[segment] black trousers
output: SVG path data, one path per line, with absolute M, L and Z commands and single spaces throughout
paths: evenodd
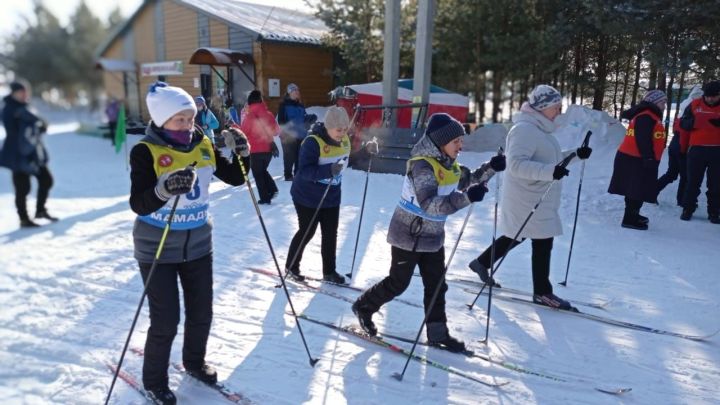
M 697 207 L 697 200 L 705 173 L 707 171 L 706 193 L 708 205 L 707 210 L 709 214 L 720 214 L 720 146 L 692 146 L 689 150 L 687 156 L 687 185 L 683 200 L 683 208 L 693 208 Z
M 250 163 L 252 172 L 257 188 L 260 200 L 269 202 L 275 192 L 279 191 L 272 177 L 267 170 L 269 166 L 272 156 L 270 152 L 252 153 Z
M 14 171 L 13 174 L 13 183 L 15 191 L 15 205 L 20 219 L 29 219 L 26 203 L 26 200 L 31 188 L 30 178 L 30 174 Z M 53 178 L 47 167 L 43 165 L 38 174 L 31 175 L 36 177 L 38 182 L 38 187 L 36 203 L 36 213 L 46 211 L 45 205 L 48 199 L 49 191 L 53 184 Z
M 285 179 L 293 176 L 298 172 L 297 163 L 299 156 L 300 140 L 291 135 L 287 135 L 283 134 L 281 137 L 281 141 L 283 152 L 284 174 Z
M 358 306 L 368 312 L 376 312 L 385 304 L 403 293 L 408 287 L 411 281 L 415 267 L 418 266 L 424 287 L 424 303 L 425 311 L 430 313 L 427 320 L 428 328 L 429 340 L 441 340 L 445 336 L 429 336 L 432 332 L 431 324 L 446 324 L 447 320 L 445 310 L 445 294 L 447 290 L 447 285 L 444 281 L 443 274 L 445 267 L 444 247 L 435 252 L 414 252 L 391 246 L 391 252 L 392 259 L 389 275 L 362 294 L 358 301 Z M 434 292 L 440 282 L 442 282 L 441 290 L 432 308 L 428 308 Z
M 168 383 L 168 369 L 172 343 L 177 333 L 177 328 L 180 318 L 179 292 L 177 280 L 179 276 L 183 291 L 185 313 L 184 340 L 182 356 L 185 367 L 201 367 L 204 363 L 207 341 L 213 316 L 212 305 L 213 294 L 212 255 L 208 255 L 202 258 L 184 263 L 160 264 L 156 267 L 147 289 L 147 293 L 150 313 L 150 327 L 146 338 L 143 371 L 143 383 L 145 388 L 166 387 Z M 145 283 L 152 263 L 139 263 L 143 280 Z
M 322 236 L 321 247 L 321 251 L 323 266 L 323 274 L 333 274 L 336 270 L 336 260 L 337 232 L 339 221 L 339 213 L 340 207 L 335 207 L 321 208 L 318 213 L 316 219 L 311 223 L 312 218 L 316 209 L 295 204 L 295 207 L 298 218 L 299 228 L 291 242 L 286 262 L 286 269 L 290 270 L 294 272 L 299 272 L 301 259 L 305 248 L 314 235 L 319 222 L 321 229 Z M 308 234 L 304 242 L 301 247 L 300 243 L 307 230 Z M 295 263 L 291 262 L 297 253 Z
M 659 193 L 668 185 L 674 182 L 679 177 L 679 183 L 676 196 L 677 205 L 681 207 L 687 180 L 687 168 L 685 159 L 678 153 L 673 153 L 668 149 L 668 168 L 665 174 L 660 177 L 657 182 L 657 189 Z
M 117 124 L 117 122 L 110 121 L 108 124 L 109 130 L 109 139 L 111 139 L 112 145 L 115 146 L 115 135 Z
M 533 288 L 534 294 L 539 295 L 549 294 L 553 292 L 552 285 L 549 280 L 551 255 L 553 244 L 553 238 L 547 238 L 545 239 L 532 239 L 532 266 Z M 495 240 L 495 262 L 499 260 L 512 249 L 524 241 L 524 239 L 519 240 L 515 244 L 512 238 L 506 236 L 502 236 Z M 478 257 L 478 261 L 484 266 L 489 269 L 491 266 L 491 245 Z

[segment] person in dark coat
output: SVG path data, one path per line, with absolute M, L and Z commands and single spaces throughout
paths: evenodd
M 708 219 L 715 224 L 720 224 L 720 81 L 707 82 L 703 88 L 703 97 L 691 102 L 684 112 L 680 124 L 681 128 L 687 131 L 687 137 L 681 140 L 681 153 L 687 154 L 687 185 L 683 199 L 683 211 L 680 218 L 686 221 L 690 220 L 697 206 L 697 199 L 704 176 L 707 170 L 707 207 Z
M 647 230 L 649 221 L 647 217 L 640 215 L 640 210 L 644 202 L 657 203 L 657 193 L 658 165 L 665 147 L 666 137 L 665 130 L 662 124 L 662 117 L 668 98 L 662 90 L 649 90 L 639 104 L 624 112 L 620 117 L 631 119 L 625 136 L 615 156 L 614 167 L 608 193 L 625 196 L 625 211 L 621 225 L 626 228 L 640 230 Z
M 334 106 L 328 108 L 323 122 L 314 125 L 306 139 L 302 142 L 298 164 L 298 172 L 292 183 L 291 194 L 297 215 L 299 228 L 291 242 L 286 261 L 286 271 L 295 279 L 300 281 L 305 280 L 300 271 L 300 264 L 305 247 L 314 235 L 319 223 L 322 235 L 321 248 L 323 280 L 339 284 L 345 284 L 345 278 L 336 272 L 336 251 L 341 197 L 342 173 L 347 166 L 351 146 L 347 132 L 350 123 L 346 111 L 340 107 Z
M 157 404 L 176 404 L 176 398 L 168 386 L 168 368 L 172 345 L 180 319 L 180 281 L 185 307 L 182 361 L 188 374 L 208 384 L 217 382 L 217 372 L 205 362 L 206 347 L 212 321 L 213 269 L 212 221 L 209 215 L 209 186 L 213 176 L 230 185 L 237 186 L 245 183 L 239 160 L 247 167 L 250 153 L 247 140 L 238 130 L 223 135 L 226 145 L 231 149 L 232 157 L 229 161 L 194 122 L 197 109 L 192 97 L 181 88 L 169 86 L 163 82 L 157 82 L 150 87 L 146 101 L 151 120 L 146 130 L 146 136 L 132 148 L 130 155 L 131 178 L 130 207 L 137 215 L 133 228 L 134 256 L 138 263 L 143 280 L 146 284 L 150 319 L 144 350 L 142 379 L 144 388 Z M 164 231 L 175 200 L 178 206 L 168 232 Z M 158 264 L 148 281 L 154 260 Z M 163 247 L 158 257 L 157 252 L 161 242 Z
M 282 131 L 280 135 L 283 151 L 284 173 L 284 177 L 286 181 L 292 181 L 299 169 L 298 162 L 300 151 L 300 145 L 306 136 L 311 125 L 318 119 L 314 114 L 307 114 L 304 106 L 301 100 L 300 89 L 296 84 L 290 83 L 287 87 L 287 93 L 280 105 L 277 116 L 277 122 L 282 126 Z
M 5 167 L 11 170 L 15 192 L 15 204 L 22 228 L 38 227 L 39 224 L 30 219 L 25 201 L 31 189 L 30 176 L 34 176 L 38 180 L 35 219 L 42 218 L 57 222 L 57 218 L 50 215 L 45 207 L 49 192 L 53 184 L 53 178 L 48 167 L 48 153 L 43 141 L 43 136 L 47 130 L 47 123 L 30 111 L 28 105 L 31 95 L 31 87 L 23 79 L 10 83 L 11 93 L 4 98 L 5 106 L 2 113 L 3 123 L 6 130 L 6 138 L 0 153 L 0 166 Z
M 687 171 L 685 155 L 681 153 L 681 148 L 680 141 L 685 135 L 685 131 L 680 126 L 680 116 L 674 118 L 673 127 L 673 137 L 668 147 L 668 167 L 666 173 L 659 178 L 657 186 L 658 194 L 667 186 L 679 178 L 680 179 L 676 195 L 677 205 L 682 207 L 682 200 L 686 184 L 686 175 Z M 700 86 L 694 86 L 689 95 L 680 105 L 679 111 L 684 112 L 687 107 L 694 100 L 702 96 L 702 91 Z

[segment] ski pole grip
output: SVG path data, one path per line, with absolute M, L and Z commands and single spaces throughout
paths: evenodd
M 559 166 L 564 168 L 568 167 L 567 166 L 573 158 L 577 156 L 576 152 L 572 152 L 559 163 Z
M 497 155 L 500 156 L 504 155 L 504 150 L 502 146 L 501 145 L 498 149 Z
M 582 144 L 582 147 L 589 147 L 589 142 L 591 134 L 592 136 L 592 131 L 588 130 L 586 135 Z

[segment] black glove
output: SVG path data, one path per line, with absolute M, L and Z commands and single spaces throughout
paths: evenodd
M 472 202 L 477 202 L 482 200 L 485 194 L 488 190 L 483 182 L 478 184 L 475 184 L 469 187 L 466 192 L 468 199 Z
M 42 134 L 46 133 L 48 128 L 48 124 L 45 120 L 41 119 L 39 119 L 37 123 L 39 133 Z
M 720 118 L 716 118 L 714 119 L 710 119 L 709 122 L 713 125 L 717 127 L 720 127 Z
M 644 158 L 643 161 L 643 169 L 651 170 L 657 168 L 659 162 L 652 158 Z
M 506 157 L 503 155 L 497 155 L 493 157 L 492 157 L 489 163 L 491 168 L 496 172 L 500 172 L 505 170 L 506 168 Z
M 559 165 L 556 165 L 554 169 L 553 175 L 553 179 L 558 180 L 559 180 L 568 175 L 569 175 L 569 170 Z
M 155 193 L 160 199 L 165 201 L 169 200 L 172 196 L 177 195 L 185 194 L 189 193 L 192 189 L 197 177 L 196 172 L 194 167 L 191 166 L 183 169 L 179 169 L 165 173 L 160 176 L 155 187 Z
M 347 165 L 347 158 L 346 158 L 339 160 L 331 165 L 331 172 L 333 177 L 337 176 L 344 170 Z
M 459 165 L 461 173 L 459 183 L 458 181 L 457 189 L 461 191 L 463 191 L 470 185 L 471 179 L 472 174 L 468 168 L 462 165 Z
M 277 146 L 273 141 L 271 144 L 271 155 L 276 158 L 279 157 L 279 151 Z
M 236 155 L 243 157 L 248 157 L 250 153 L 250 148 L 247 139 L 244 134 L 239 130 L 233 128 L 229 130 L 224 130 L 221 134 L 224 140 L 227 147 L 234 151 Z
M 588 146 L 582 146 L 576 150 L 576 154 L 578 158 L 582 160 L 587 159 L 589 158 L 592 152 L 592 148 Z
M 376 141 L 372 140 L 372 141 L 367 142 L 365 146 L 366 151 L 372 155 L 376 155 L 379 151 L 378 144 Z

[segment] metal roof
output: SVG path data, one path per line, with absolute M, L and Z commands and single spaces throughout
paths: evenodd
M 178 3 L 186 5 L 212 17 L 216 17 L 242 29 L 249 31 L 258 35 L 258 40 L 267 40 L 315 44 L 320 45 L 322 36 L 330 32 L 327 26 L 319 19 L 311 14 L 299 11 L 272 6 L 249 3 L 235 0 L 174 0 Z
M 273 6 L 262 5 L 233 0 L 167 0 L 186 6 L 210 17 L 217 18 L 224 21 L 228 24 L 255 36 L 257 40 L 264 40 L 321 45 L 321 38 L 330 31 L 321 20 L 314 16 L 301 11 L 292 10 Z M 144 0 L 135 12 L 122 24 L 114 29 L 105 41 L 96 49 L 96 57 L 101 57 L 115 40 L 130 28 L 142 9 L 150 4 L 154 4 L 156 0 Z

